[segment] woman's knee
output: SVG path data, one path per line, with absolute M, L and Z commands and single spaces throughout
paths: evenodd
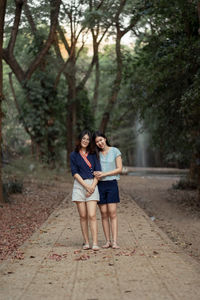
M 89 221 L 96 221 L 96 213 L 92 213 L 88 214 L 88 217 Z
M 101 218 L 104 220 L 109 218 L 109 215 L 107 211 L 102 212 L 101 210 Z
M 80 217 L 81 222 L 87 221 L 88 217 L 87 214 L 81 214 Z
M 117 217 L 117 212 L 116 211 L 113 211 L 109 212 L 109 215 L 110 219 L 116 219 Z

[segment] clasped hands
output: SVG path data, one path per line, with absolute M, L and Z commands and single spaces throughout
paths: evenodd
M 100 180 L 103 176 L 103 172 L 99 171 L 94 171 L 93 173 L 96 179 Z
M 96 188 L 92 185 L 90 186 L 91 185 L 87 185 L 86 190 L 87 191 L 86 196 L 87 197 L 91 196 L 95 189 Z M 99 171 L 96 171 L 93 173 L 96 179 L 100 180 L 103 176 L 103 172 Z

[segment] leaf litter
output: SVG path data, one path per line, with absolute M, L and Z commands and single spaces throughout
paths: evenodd
M 22 255 L 15 251 L 46 221 L 48 217 L 58 205 L 59 205 L 66 195 L 66 191 L 59 188 L 55 185 L 49 186 L 51 185 L 46 186 L 45 184 L 38 184 L 35 182 L 28 182 L 24 184 L 25 188 L 22 194 L 14 194 L 10 196 L 10 203 L 3 203 L 0 207 L 0 261 L 6 260 L 13 252 L 14 259 L 23 259 Z M 45 234 L 45 231 L 41 231 L 41 233 Z

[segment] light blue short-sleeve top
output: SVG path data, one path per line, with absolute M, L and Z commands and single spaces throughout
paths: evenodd
M 100 161 L 102 172 L 108 172 L 113 170 L 116 169 L 116 157 L 121 156 L 121 153 L 119 149 L 115 147 L 110 147 L 110 148 L 106 155 L 104 155 L 100 152 L 99 151 L 100 157 Z M 118 180 L 120 179 L 120 175 L 118 174 L 116 175 L 103 177 L 101 180 L 101 181 L 114 180 Z

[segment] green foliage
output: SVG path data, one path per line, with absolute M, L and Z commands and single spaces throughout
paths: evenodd
M 195 3 L 178 0 L 168 2 L 164 1 L 152 2 L 151 10 L 148 12 L 148 16 L 144 19 L 147 25 L 146 30 L 139 34 L 139 38 L 137 42 L 136 53 L 132 60 L 133 70 L 130 82 L 130 95 L 135 98 L 135 102 L 140 112 L 141 118 L 145 119 L 145 123 L 152 135 L 153 144 L 159 147 L 165 156 L 166 160 L 170 159 L 178 161 L 184 166 L 188 164 L 197 148 L 197 142 L 199 139 L 200 126 L 199 111 L 199 71 L 200 64 L 199 53 L 200 48 L 198 32 L 198 21 Z M 128 74 L 124 76 L 128 79 Z
M 117 101 L 112 111 L 108 128 L 108 135 L 112 137 L 112 143 L 120 147 L 128 164 L 135 147 L 135 139 L 133 127 L 138 111 L 152 137 L 152 145 L 162 153 L 165 161 L 178 161 L 180 166 L 184 167 L 189 165 L 192 156 L 198 157 L 200 146 L 199 102 L 200 86 L 200 69 L 198 23 L 196 7 L 196 1 L 172 0 L 167 1 L 163 0 L 149 1 L 127 0 L 119 21 L 121 29 L 140 18 L 140 20 L 134 28 L 133 33 L 137 35 L 136 47 L 132 51 L 122 46 L 123 64 L 123 79 Z M 25 122 L 33 140 L 38 146 L 44 161 L 50 162 L 62 157 L 66 142 L 66 129 L 67 108 L 74 100 L 76 105 L 76 130 L 80 131 L 84 128 L 97 128 L 104 112 L 113 84 L 117 68 L 114 41 L 113 45 L 105 46 L 103 52 L 99 53 L 100 73 L 99 100 L 95 117 L 91 108 L 95 75 L 94 70 L 84 89 L 78 91 L 77 87 L 86 73 L 91 60 L 84 45 L 83 51 L 79 53 L 79 44 L 76 44 L 76 51 L 79 55 L 73 66 L 68 64 L 64 73 L 60 79 L 59 84 L 55 89 L 55 80 L 62 64 L 56 56 L 55 49 L 51 48 L 30 80 L 23 83 L 23 89 L 14 81 L 16 95 L 21 111 L 19 118 L 21 124 L 17 123 L 16 109 L 14 115 L 7 105 L 12 97 L 6 81 L 6 97 L 9 101 L 3 106 L 7 118 L 4 122 L 4 139 L 13 146 L 13 140 L 18 139 L 27 140 L 27 135 L 22 129 L 21 123 Z M 118 0 L 95 1 L 77 0 L 73 1 L 63 0 L 58 18 L 63 29 L 65 27 L 69 45 L 74 42 L 72 33 L 70 42 L 69 26 L 70 20 L 75 34 L 81 29 L 85 34 L 88 28 L 101 32 L 109 27 L 109 35 L 115 34 L 115 15 L 122 1 Z M 45 43 L 48 35 L 50 4 L 44 1 L 40 2 L 31 0 L 28 3 L 37 28 L 37 35 L 32 34 L 24 12 L 22 12 L 22 19 L 17 37 L 14 54 L 24 71 Z M 9 38 L 14 16 L 14 1 L 8 1 L 5 36 Z M 74 86 L 70 88 L 75 90 L 76 98 L 70 100 L 68 95 L 70 82 L 70 71 L 74 77 Z M 20 134 L 14 133 L 14 124 L 17 124 L 16 128 L 20 128 Z M 8 39 L 5 39 L 4 46 L 8 45 Z M 7 67 L 5 74 L 10 71 Z
M 56 154 L 60 146 L 62 148 L 65 141 L 62 137 L 63 135 L 65 117 L 66 117 L 65 109 L 66 103 L 66 99 L 55 90 L 54 86 L 55 78 L 55 74 L 51 72 L 52 68 L 51 64 L 45 66 L 45 70 L 39 70 L 35 72 L 31 79 L 27 82 L 25 86 L 26 92 L 26 97 L 29 101 L 24 101 L 21 105 L 23 116 L 28 127 L 32 135 L 33 135 L 34 141 L 40 145 L 40 150 L 43 154 L 43 159 L 48 161 L 55 160 Z
M 137 113 L 134 103 L 133 97 L 130 96 L 129 90 L 129 81 L 124 79 L 122 83 L 120 92 L 118 96 L 117 102 L 112 110 L 109 124 L 106 133 L 112 145 L 119 147 L 122 153 L 123 157 L 123 163 L 128 165 L 132 165 L 133 161 L 135 144 L 135 134 L 133 129 L 134 121 L 136 117 Z M 111 91 L 116 70 L 116 60 L 115 49 L 114 45 L 106 45 L 104 48 L 102 53 L 100 53 L 100 82 L 99 93 L 100 95 L 98 103 L 96 122 L 96 128 L 98 128 L 99 122 L 102 117 L 106 103 Z M 129 57 L 131 54 L 127 47 L 122 47 L 124 70 L 123 78 L 125 78 L 124 74 L 127 73 L 130 75 L 130 69 L 132 65 L 130 62 Z M 93 86 L 92 79 L 90 82 L 90 86 Z
M 16 106 L 14 102 L 13 96 L 11 93 L 9 83 L 8 74 L 10 71 L 9 67 L 5 64 L 3 65 L 4 73 L 4 80 L 3 84 L 4 88 L 4 100 L 2 104 L 3 117 L 2 124 L 2 143 L 3 155 L 3 159 L 7 160 L 11 155 L 11 157 L 17 153 L 23 153 L 27 152 L 27 148 L 26 141 L 31 137 L 25 131 L 23 126 L 19 120 L 19 115 Z M 22 98 L 22 94 L 23 92 L 20 88 L 18 84 L 14 81 L 14 87 L 17 94 Z
M 55 69 L 55 58 L 51 49 L 29 81 L 23 83 L 23 87 L 20 87 L 18 83 L 14 80 L 14 86 L 16 97 L 20 111 L 16 115 L 16 109 L 4 106 L 4 110 L 9 110 L 6 114 L 7 118 L 5 123 L 8 123 L 8 118 L 10 113 L 14 109 L 15 113 L 15 118 L 12 117 L 10 124 L 4 124 L 4 137 L 8 136 L 11 130 L 16 136 L 16 124 L 19 118 L 20 123 L 19 128 L 23 128 L 24 123 L 31 136 L 23 133 L 21 144 L 25 144 L 25 139 L 32 139 L 32 142 L 38 144 L 41 157 L 45 161 L 51 162 L 58 158 L 66 142 L 66 131 L 65 127 L 66 109 L 66 95 L 67 91 L 66 86 L 63 82 L 63 78 L 61 78 L 60 83 L 57 89 L 54 88 L 56 74 Z M 33 59 L 44 42 L 46 37 L 47 31 L 45 26 L 41 26 L 39 33 L 36 38 L 31 38 L 29 34 L 25 33 L 19 33 L 15 49 L 15 54 L 25 69 L 29 63 L 29 61 Z M 6 97 L 10 99 L 14 96 L 11 94 L 7 76 L 5 76 L 4 88 Z M 7 143 L 12 148 L 14 141 L 18 140 L 17 136 L 10 137 L 6 139 Z M 4 70 L 4 74 L 11 71 L 7 66 Z M 14 147 L 19 149 L 19 147 Z
M 94 129 L 94 116 L 92 113 L 90 102 L 86 90 L 81 90 L 78 94 L 76 99 L 77 107 L 77 132 L 81 132 L 83 130 L 87 128 L 92 129 L 90 130 Z

